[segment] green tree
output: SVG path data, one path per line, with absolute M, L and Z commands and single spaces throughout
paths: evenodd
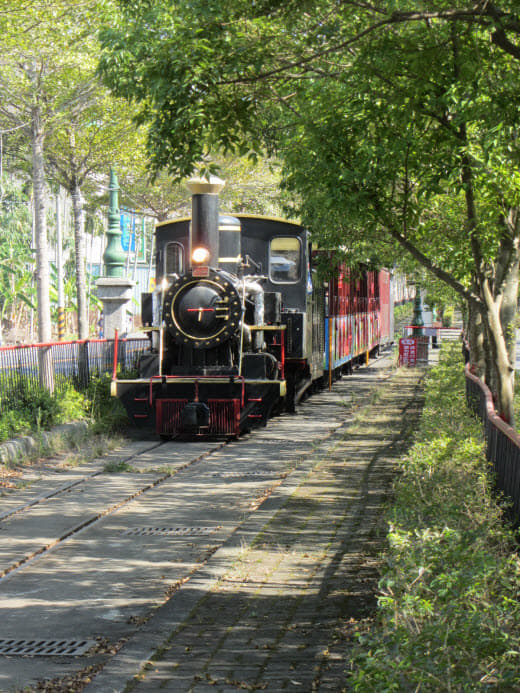
M 89 332 L 87 313 L 86 243 L 85 226 L 85 200 L 87 196 L 99 195 L 99 188 L 107 177 L 110 166 L 122 167 L 130 158 L 134 164 L 146 155 L 142 138 L 132 122 L 128 105 L 110 96 L 95 76 L 94 50 L 92 44 L 80 62 L 77 71 L 72 78 L 83 94 L 78 93 L 74 108 L 66 114 L 47 140 L 46 151 L 49 172 L 70 194 L 72 201 L 74 232 L 75 277 L 78 332 L 79 339 L 87 339 Z M 94 34 L 90 38 L 94 43 Z
M 227 184 L 220 195 L 220 207 L 223 212 L 245 212 L 269 215 L 281 215 L 284 207 L 284 196 L 279 187 L 280 181 L 279 165 L 272 161 L 252 161 L 246 157 L 231 157 L 219 156 L 213 163 Z M 130 162 L 122 170 L 118 168 L 122 203 L 133 209 L 142 210 L 159 221 L 163 221 L 173 216 L 189 215 L 191 211 L 191 197 L 186 185 L 179 183 L 164 170 L 151 174 L 148 159 L 133 156 Z
M 302 218 L 319 235 L 326 229 L 325 242 L 344 243 L 397 244 L 461 295 L 470 308 L 472 350 L 497 396 L 501 413 L 512 422 L 513 367 L 511 357 L 510 327 L 516 304 L 520 242 L 518 116 L 520 22 L 515 2 L 451 1 L 361 3 L 347 0 L 231 2 L 120 2 L 121 12 L 113 27 L 103 32 L 104 53 L 100 65 L 106 80 L 118 94 L 139 103 L 141 120 L 150 122 L 149 144 L 156 167 L 165 166 L 181 178 L 198 164 L 209 170 L 208 157 L 218 147 L 242 153 L 266 148 L 283 158 L 285 185 L 295 195 Z M 478 323 L 483 327 L 483 339 L 477 335 Z
M 1 182 L 0 223 L 0 333 L 6 327 L 19 327 L 27 308 L 33 309 L 33 257 L 30 245 L 31 237 L 31 223 L 30 202 L 20 183 L 9 176 L 4 176 Z
M 31 160 L 36 248 L 38 323 L 38 335 L 40 342 L 49 342 L 51 338 L 49 252 L 46 215 L 47 199 L 45 153 L 45 140 L 60 124 L 65 116 L 69 115 L 89 87 L 75 83 L 74 75 L 82 58 L 81 45 L 90 32 L 89 26 L 100 10 L 100 4 L 94 0 L 72 5 L 61 0 L 28 1 L 14 0 L 0 14 L 0 52 L 1 56 L 0 87 L 0 119 L 8 125 L 22 129 L 31 144 Z M 49 351 L 41 350 L 42 360 L 40 367 L 42 382 L 49 390 L 53 390 L 53 377 Z
M 14 2 L 0 14 L 2 73 L 0 77 L 1 115 L 6 125 L 19 128 L 32 143 L 32 178 L 33 182 L 37 255 L 39 339 L 46 342 L 51 338 L 48 248 L 46 217 L 48 189 L 46 184 L 49 178 L 65 187 L 73 202 L 76 300 L 79 338 L 88 337 L 86 291 L 84 190 L 100 185 L 100 174 L 134 154 L 140 143 L 138 134 L 129 114 L 128 105 L 111 97 L 96 75 L 98 49 L 97 32 L 106 4 L 99 0 L 71 4 L 61 0 L 31 0 L 27 2 Z

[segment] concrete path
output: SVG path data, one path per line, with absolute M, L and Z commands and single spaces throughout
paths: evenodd
M 140 693 L 155 691 L 228 693 L 242 690 L 291 691 L 345 691 L 350 643 L 356 632 L 373 613 L 378 576 L 378 557 L 384 537 L 383 509 L 400 456 L 407 446 L 420 413 L 422 369 L 401 370 L 391 378 L 379 370 L 370 387 L 379 383 L 378 393 L 352 416 L 352 402 L 345 401 L 345 421 L 331 436 L 317 445 L 315 453 L 289 476 L 190 580 L 179 586 L 169 601 L 156 612 L 97 675 L 94 670 L 85 672 L 76 690 L 104 693 L 131 690 Z M 331 397 L 335 397 L 335 406 L 341 406 L 347 390 L 340 384 L 335 393 L 313 396 L 307 414 L 312 417 L 312 408 L 332 406 Z M 269 428 L 262 435 L 274 435 Z

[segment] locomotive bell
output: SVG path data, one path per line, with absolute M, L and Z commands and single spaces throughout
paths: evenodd
M 190 264 L 192 268 L 201 266 L 208 267 L 217 267 L 219 256 L 219 200 L 218 195 L 225 185 L 225 181 L 211 175 L 208 179 L 202 178 L 194 178 L 187 182 L 188 188 L 192 194 L 192 216 L 190 228 Z

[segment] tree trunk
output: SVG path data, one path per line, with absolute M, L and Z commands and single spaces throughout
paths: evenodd
M 496 394 L 496 402 L 499 415 L 512 426 L 514 426 L 514 370 L 510 362 L 505 333 L 500 320 L 500 313 L 503 301 L 503 294 L 499 292 L 497 296 L 493 296 L 489 279 L 485 279 L 482 284 L 483 309 L 482 314 L 486 326 L 487 340 L 493 364 L 492 373 L 487 373 L 486 382 L 492 381 L 491 389 Z
M 514 382 L 516 355 L 516 318 L 518 302 L 519 274 L 520 258 L 519 240 L 517 237 L 513 245 L 513 250 L 507 264 L 507 271 L 505 275 L 503 293 L 503 298 L 500 313 L 500 319 L 505 339 L 510 362 L 512 369 L 512 377 Z
M 46 221 L 46 202 L 43 149 L 44 135 L 39 107 L 34 107 L 32 115 L 31 131 L 32 139 L 32 161 L 35 235 L 36 249 L 36 260 L 38 332 L 38 342 L 48 344 L 51 340 L 50 281 L 49 256 Z M 50 350 L 40 349 L 40 384 L 52 393 L 54 389 L 54 376 L 52 364 L 52 356 Z
M 71 191 L 73 206 L 74 223 L 75 253 L 76 282 L 77 302 L 78 336 L 80 340 L 89 338 L 89 331 L 87 312 L 86 268 L 86 242 L 84 228 L 84 216 L 83 199 L 79 185 L 76 183 Z
M 484 342 L 485 337 L 484 333 L 484 329 L 480 307 L 475 301 L 468 301 L 468 321 L 467 334 L 469 345 L 471 361 L 472 366 L 478 374 L 485 374 L 486 370 L 486 362 Z

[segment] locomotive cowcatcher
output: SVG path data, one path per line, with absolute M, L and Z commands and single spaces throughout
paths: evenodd
M 382 324 L 390 337 L 391 321 L 386 314 L 391 308 L 388 273 L 366 272 L 351 280 L 344 268 L 327 286 L 316 286 L 311 265 L 311 247 L 307 231 L 298 224 L 279 219 L 241 214 L 232 216 L 220 215 L 218 196 L 224 181 L 193 179 L 187 184 L 192 194 L 192 216 L 159 224 L 156 228 L 156 289 L 142 295 L 141 318 L 151 346 L 140 356 L 137 379 L 113 379 L 111 393 L 121 399 L 133 423 L 152 428 L 162 437 L 235 436 L 265 422 L 276 409 L 292 410 L 303 392 L 332 380 L 380 346 Z M 381 320 L 381 294 L 385 299 L 385 317 Z

